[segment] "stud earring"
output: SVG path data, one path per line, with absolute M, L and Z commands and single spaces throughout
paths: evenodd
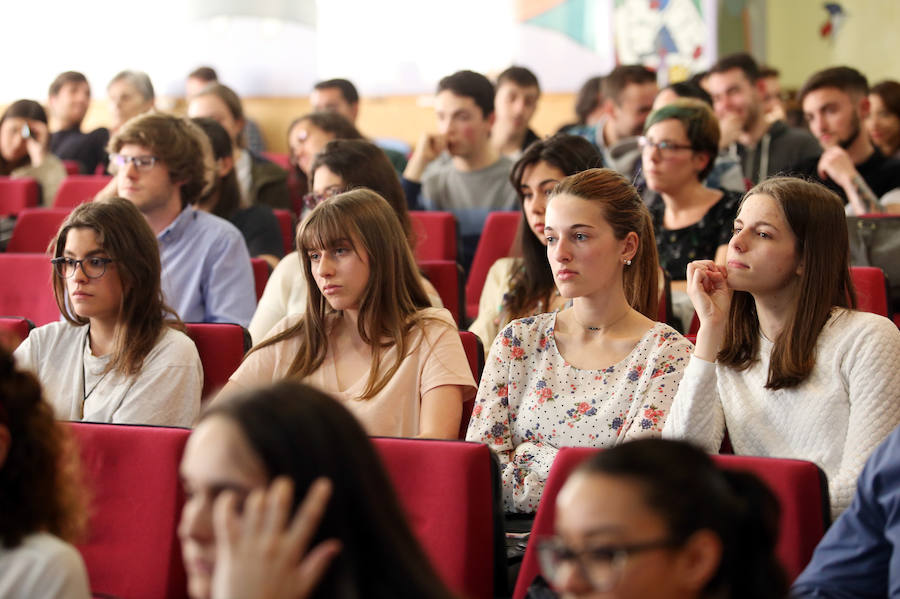
M 626 259 L 623 261 L 626 266 L 630 266 L 632 264 L 632 260 L 630 259 Z

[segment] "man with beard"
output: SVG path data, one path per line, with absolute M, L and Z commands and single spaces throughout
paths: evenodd
M 793 170 L 798 174 L 817 179 L 847 200 L 854 214 L 887 211 L 900 212 L 900 204 L 894 204 L 887 198 L 883 203 L 880 198 L 900 186 L 900 160 L 885 157 L 872 143 L 862 123 L 869 114 L 868 84 L 865 76 L 855 69 L 842 66 L 825 69 L 812 75 L 801 88 L 800 97 L 804 115 L 812 132 L 819 141 L 824 150 L 820 156 L 800 163 Z

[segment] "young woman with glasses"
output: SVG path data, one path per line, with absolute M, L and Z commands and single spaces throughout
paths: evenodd
M 339 139 L 327 143 L 317 155 L 311 166 L 312 180 L 312 192 L 307 198 L 310 209 L 333 195 L 355 188 L 368 188 L 379 194 L 390 204 L 400 222 L 404 238 L 408 240 L 410 247 L 415 247 L 415 236 L 412 230 L 404 194 L 396 172 L 384 152 L 372 143 L 361 139 Z M 273 326 L 287 315 L 304 313 L 307 299 L 307 283 L 302 271 L 301 259 L 296 251 L 285 256 L 271 274 L 249 327 L 254 344 L 262 341 Z M 443 307 L 439 294 L 427 279 L 420 277 L 420 282 L 424 288 L 432 306 Z
M 787 596 L 787 579 L 775 555 L 779 509 L 774 495 L 753 474 L 717 468 L 706 453 L 685 443 L 655 439 L 631 442 L 596 454 L 571 474 L 556 499 L 555 537 L 536 539 L 543 578 L 564 597 L 620 599 L 780 599 Z
M 19 365 L 36 373 L 59 419 L 122 423 L 191 426 L 198 415 L 203 376 L 199 355 L 191 339 L 168 325 L 167 315 L 181 325 L 176 314 L 165 303 L 160 286 L 160 261 L 157 241 L 145 219 L 129 200 L 114 198 L 81 204 L 64 221 L 53 243 L 53 290 L 64 319 L 33 330 L 14 353 Z

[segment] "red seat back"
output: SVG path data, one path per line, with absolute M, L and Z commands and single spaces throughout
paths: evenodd
M 195 343 L 203 367 L 204 381 L 202 393 L 202 399 L 207 399 L 221 388 L 241 363 L 244 355 L 250 348 L 250 335 L 241 325 L 222 323 L 186 323 L 187 333 Z
M 13 253 L 42 253 L 47 252 L 50 242 L 54 240 L 61 225 L 69 213 L 68 209 L 29 208 L 19 213 L 9 242 L 5 251 Z
M 8 346 L 10 350 L 14 350 L 28 335 L 30 330 L 34 328 L 34 323 L 23 317 L 8 316 L 10 317 L 0 317 L 0 339 L 4 345 Z
M 476 386 L 480 385 L 480 379 L 484 366 L 484 352 L 482 343 L 479 337 L 473 333 L 468 331 L 459 331 L 460 339 L 462 343 Z M 463 404 L 463 410 L 460 424 L 459 439 L 464 441 L 468 426 L 474 406 L 475 399 L 474 397 Z
M 295 238 L 295 233 L 294 216 L 290 210 L 278 209 L 273 209 L 274 214 L 278 220 L 282 235 L 285 254 L 289 253 L 294 250 Z
M 255 289 L 257 301 L 261 298 L 271 272 L 271 268 L 267 262 L 261 258 L 251 258 L 251 264 L 254 277 Z
M 58 189 L 53 204 L 54 208 L 73 208 L 82 203 L 92 201 L 95 196 L 111 181 L 112 177 L 107 175 L 69 175 L 62 183 Z
M 776 494 L 781 507 L 780 528 L 777 553 L 789 579 L 794 580 L 810 560 L 815 547 L 823 535 L 830 516 L 827 486 L 824 474 L 815 464 L 807 461 L 730 455 L 713 455 L 713 460 L 722 468 L 748 471 L 758 476 Z M 583 461 L 596 453 L 598 449 L 566 447 L 561 449 L 554 462 L 544 489 L 512 599 L 524 599 L 528 587 L 539 572 L 535 539 L 554 534 L 556 496 L 571 472 Z
M 389 474 L 413 530 L 444 582 L 457 594 L 474 599 L 489 599 L 494 596 L 493 579 L 493 500 L 490 450 L 483 444 L 448 441 L 383 438 L 374 438 L 373 442 Z
M 852 266 L 850 270 L 851 277 L 857 296 L 857 310 L 869 312 L 889 317 L 889 306 L 887 281 L 882 269 L 876 267 Z
M 7 215 L 15 215 L 27 208 L 37 207 L 40 203 L 40 187 L 35 179 L 26 177 L 18 178 L 13 178 L 6 176 L 0 176 L 0 216 Z
M 0 287 L 0 314 L 26 317 L 39 326 L 58 320 L 61 316 L 52 291 L 52 266 L 46 254 L 23 254 L 0 253 L 0 279 L 5 282 Z
M 428 260 L 448 260 L 456 262 L 457 258 L 457 242 L 455 217 L 450 212 L 430 211 L 410 211 L 409 215 L 416 238 L 415 256 L 417 261 Z
M 445 308 L 451 312 L 457 325 L 460 326 L 461 316 L 462 287 L 461 286 L 462 272 L 456 261 L 444 260 L 426 260 L 417 262 L 419 267 L 424 275 L 436 289 Z
M 80 162 L 73 160 L 62 160 L 63 165 L 66 171 L 67 175 L 78 175 L 80 172 Z
M 466 285 L 466 313 L 468 318 L 473 319 L 477 317 L 479 301 L 488 272 L 493 264 L 500 258 L 508 256 L 512 248 L 522 216 L 519 211 L 501 211 L 490 213 L 487 218 L 473 258 Z
M 189 433 L 188 429 L 85 423 L 70 423 L 70 429 L 79 445 L 85 478 L 91 497 L 89 537 L 78 547 L 85 561 L 93 593 L 133 599 L 180 599 L 186 597 L 186 579 L 176 531 L 183 503 L 183 498 L 178 475 L 178 468 Z

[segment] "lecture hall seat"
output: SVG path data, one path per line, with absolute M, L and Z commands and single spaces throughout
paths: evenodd
M 28 319 L 23 317 L 9 316 L 0 316 L 0 335 L 4 344 L 12 344 L 7 348 L 13 352 L 18 346 L 29 334 L 34 327 L 34 323 Z
M 39 185 L 35 179 L 26 177 L 16 178 L 5 176 L 0 176 L 0 216 L 15 215 L 27 208 L 37 207 L 40 203 L 41 194 Z
M 29 208 L 20 212 L 16 220 L 6 251 L 10 253 L 46 253 L 51 242 L 55 240 L 58 230 L 69 213 L 69 209 L 47 208 Z
M 108 185 L 113 177 L 106 175 L 71 175 L 65 178 L 57 191 L 54 200 L 53 207 L 71 209 L 82 203 L 92 201 L 95 196 Z
M 45 254 L 30 253 L 26 254 L 0 253 L 0 278 L 7 283 L 0 285 L 0 314 L 25 317 L 31 320 L 37 327 L 60 319 L 60 313 L 55 300 L 52 287 L 52 267 L 49 257 Z
M 202 363 L 204 378 L 202 394 L 202 401 L 209 399 L 225 385 L 230 377 L 239 366 L 245 353 L 251 348 L 250 334 L 242 325 L 221 323 L 186 323 L 187 334 L 195 343 Z
M 476 249 L 468 276 L 465 293 L 466 301 L 466 317 L 473 320 L 477 317 L 480 298 L 490 267 L 500 258 L 509 256 L 515 239 L 522 216 L 520 211 L 499 211 L 489 213 Z M 530 230 L 523 234 L 533 234 Z
M 415 255 L 417 261 L 430 260 L 457 260 L 457 229 L 455 217 L 450 212 L 432 211 L 409 211 L 409 216 L 412 228 L 416 238 Z
M 436 289 L 445 308 L 450 311 L 457 325 L 461 326 L 461 308 L 463 299 L 462 294 L 462 269 L 455 261 L 445 260 L 421 260 L 417 264 L 424 276 Z

